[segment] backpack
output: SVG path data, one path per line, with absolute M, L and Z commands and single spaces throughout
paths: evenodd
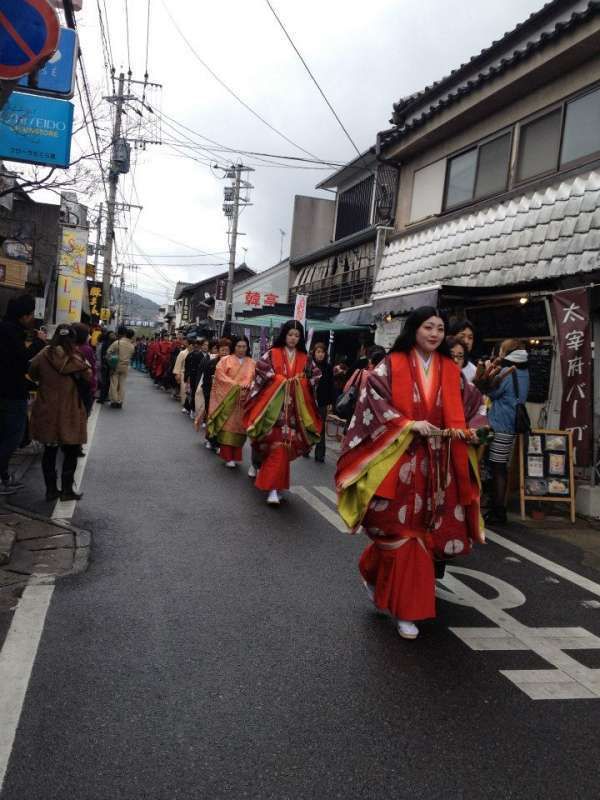
M 515 421 L 514 425 L 516 434 L 520 434 L 529 433 L 531 430 L 531 421 L 527 410 L 525 404 L 520 402 L 518 379 L 514 371 L 510 374 L 512 375 L 513 385 L 517 401 L 515 412 Z

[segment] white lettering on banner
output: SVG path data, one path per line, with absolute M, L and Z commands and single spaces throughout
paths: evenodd
M 573 302 L 565 310 L 563 321 L 563 325 L 574 320 L 578 320 L 583 321 L 585 317 L 580 313 L 581 307 Z

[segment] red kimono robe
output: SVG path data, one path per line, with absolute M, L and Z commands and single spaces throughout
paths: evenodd
M 288 360 L 285 348 L 272 348 L 256 363 L 256 375 L 245 416 L 245 423 L 248 435 L 252 439 L 254 452 L 261 464 L 255 485 L 264 491 L 289 489 L 291 461 L 309 450 L 320 438 L 322 424 L 314 398 L 314 390 L 321 374 L 306 354 L 296 351 L 293 361 Z
M 452 361 L 433 353 L 427 374 L 414 350 L 411 354 L 393 353 L 371 372 L 361 393 L 343 445 L 336 475 L 339 512 L 354 533 L 362 524 L 373 542 L 362 555 L 359 567 L 364 580 L 373 587 L 376 605 L 399 619 L 414 621 L 435 616 L 435 584 L 434 559 L 441 560 L 470 552 L 474 540 L 483 541 L 483 527 L 479 510 L 479 488 L 476 455 L 463 440 L 438 437 L 423 437 L 411 431 L 415 420 L 426 420 L 440 429 L 466 430 L 459 369 Z

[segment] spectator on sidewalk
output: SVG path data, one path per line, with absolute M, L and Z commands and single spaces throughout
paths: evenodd
M 31 361 L 29 371 L 30 377 L 40 385 L 32 408 L 31 423 L 31 436 L 44 444 L 42 467 L 46 489 L 46 500 L 50 502 L 59 498 L 64 501 L 80 499 L 82 495 L 76 492 L 73 487 L 79 449 L 87 440 L 87 415 L 83 399 L 91 379 L 91 367 L 77 349 L 76 333 L 71 325 L 58 325 L 50 344 Z M 57 488 L 57 472 L 56 463 L 59 447 L 63 453 L 61 489 Z
M 109 397 L 113 408 L 122 408 L 125 395 L 125 387 L 129 369 L 130 362 L 134 352 L 134 346 L 132 340 L 134 336 L 134 331 L 130 329 L 122 329 L 119 334 L 119 339 L 111 344 L 106 353 L 106 360 L 110 363 L 112 355 L 116 355 L 118 358 L 116 365 L 111 371 Z
M 83 323 L 74 323 L 72 326 L 76 337 L 77 349 L 90 366 L 92 371 L 91 380 L 89 386 L 89 391 L 85 400 L 86 411 L 89 417 L 93 406 L 93 403 L 97 388 L 96 361 L 96 354 L 94 349 L 90 343 L 89 327 Z
M 106 358 L 106 353 L 109 348 L 116 340 L 116 335 L 114 331 L 105 331 L 102 335 L 99 346 L 99 353 L 97 357 L 97 362 L 100 366 L 100 391 L 98 401 L 101 405 L 108 400 L 110 385 L 110 370 Z
M 25 486 L 9 474 L 9 462 L 12 455 L 21 443 L 26 429 L 28 391 L 26 377 L 30 360 L 45 346 L 46 336 L 42 331 L 37 331 L 32 344 L 27 349 L 26 338 L 27 330 L 33 327 L 34 320 L 35 300 L 31 295 L 22 295 L 9 300 L 6 314 L 0 326 L 0 495 L 11 495 Z

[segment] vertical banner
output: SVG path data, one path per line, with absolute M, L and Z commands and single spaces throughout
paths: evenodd
M 335 338 L 335 334 L 333 330 L 331 330 L 329 336 L 328 358 L 331 363 L 333 361 L 333 357 Z
M 590 315 L 588 290 L 584 287 L 555 293 L 552 299 L 553 314 L 556 326 L 560 357 L 562 384 L 560 427 L 573 432 L 574 463 L 579 467 L 591 465 L 592 460 L 592 434 L 593 430 L 592 405 L 592 356 Z
M 312 329 L 309 329 L 308 334 L 306 340 L 306 348 L 309 353 L 311 351 L 312 341 L 314 337 L 314 332 L 315 334 L 314 328 L 310 328 Z
M 89 233 L 88 229 L 80 228 L 64 227 L 62 231 L 59 255 L 59 273 L 64 276 L 75 277 L 85 279 L 87 271 L 87 257 L 88 237 Z
M 87 285 L 88 289 L 89 307 L 90 316 L 92 324 L 96 324 L 101 320 L 102 302 L 102 282 L 94 282 L 88 281 Z
M 59 275 L 57 287 L 56 310 L 56 324 L 80 322 L 81 318 L 82 304 L 85 279 L 81 278 Z
M 307 310 L 307 306 L 308 296 L 304 295 L 297 295 L 295 301 L 294 320 L 298 321 L 305 327 L 306 322 Z

